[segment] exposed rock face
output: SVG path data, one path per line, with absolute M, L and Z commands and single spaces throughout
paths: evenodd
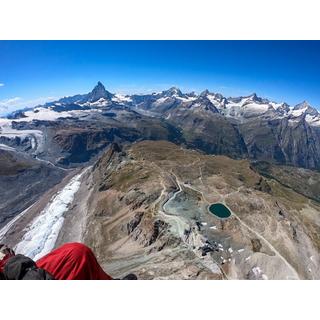
M 1 150 L 0 148 L 0 228 L 13 218 L 17 214 L 21 212 L 34 203 L 44 193 L 62 180 L 65 175 L 64 171 L 47 164 L 13 151 Z
M 140 223 L 144 214 L 143 212 L 137 212 L 134 216 L 132 220 L 127 224 L 127 228 L 128 232 L 129 235 L 133 233 L 133 232 Z M 137 240 L 137 237 L 136 238 Z
M 284 186 L 289 188 L 302 195 L 318 202 L 320 201 L 320 173 L 315 171 L 299 168 L 273 165 L 267 162 L 255 162 L 250 166 L 262 175 L 269 179 L 273 179 L 275 180 Z
M 237 127 L 228 121 L 219 114 L 215 114 L 204 117 L 200 115 L 194 115 L 189 113 L 188 111 L 184 112 L 179 111 L 179 115 L 177 116 L 173 114 L 174 121 L 182 130 L 187 145 L 191 148 L 199 149 L 211 154 L 223 154 L 235 158 L 242 158 L 248 156 L 247 152 L 247 148 Z
M 120 138 L 131 140 L 137 139 L 137 136 L 133 132 L 129 133 L 123 130 L 117 128 L 103 129 L 79 129 L 73 130 L 72 128 L 69 130 L 61 130 L 57 132 L 53 139 L 59 145 L 66 155 L 59 160 L 59 164 L 68 165 L 72 163 L 79 163 L 88 161 L 95 155 L 104 149 L 114 141 L 122 139 Z
M 27 152 L 32 149 L 32 138 L 29 136 L 21 137 L 9 138 L 4 136 L 0 136 L 0 144 L 3 144 L 7 146 L 16 148 L 18 150 L 22 151 Z
M 320 140 L 319 129 L 312 127 L 303 119 L 298 122 L 291 122 L 287 119 L 282 120 L 262 121 L 257 120 L 245 123 L 240 126 L 240 131 L 243 137 L 248 150 L 248 153 L 251 159 L 270 161 L 281 164 L 285 164 L 314 169 L 320 167 Z
M 91 92 L 87 95 L 85 100 L 89 102 L 95 102 L 102 98 L 108 99 L 108 100 L 112 99 L 113 95 L 105 89 L 104 85 L 99 81 L 98 83 Z

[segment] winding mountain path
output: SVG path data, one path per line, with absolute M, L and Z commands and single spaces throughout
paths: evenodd
M 174 200 L 179 193 L 183 192 L 182 184 L 175 174 L 172 171 L 171 173 L 175 179 L 175 184 L 177 185 L 178 189 L 178 190 L 173 193 L 171 197 L 167 198 L 161 205 L 161 209 L 159 209 L 159 212 L 163 215 L 169 220 L 174 221 L 175 225 L 176 223 L 176 228 L 181 238 L 184 242 L 195 254 L 206 267 L 210 269 L 210 266 L 206 265 L 207 264 L 203 261 L 203 257 L 200 257 L 191 247 L 191 245 L 184 240 L 183 239 L 184 230 L 188 227 L 189 227 L 189 224 L 185 223 L 183 223 L 182 217 L 175 215 L 170 214 L 166 209 L 166 206 L 169 202 Z M 221 272 L 224 278 L 228 280 L 229 279 L 227 275 L 223 269 L 220 265 L 216 260 L 212 258 L 213 261 L 217 267 Z M 165 183 L 164 185 L 163 179 L 161 179 L 161 183 L 163 187 L 163 188 L 159 197 L 155 204 L 157 204 L 160 202 L 162 197 L 166 190 Z
M 291 264 L 287 261 L 273 245 L 264 237 L 245 223 L 244 221 L 227 206 L 223 198 L 227 197 L 226 196 L 230 196 L 230 193 L 224 197 L 220 197 L 222 198 L 222 203 L 229 209 L 233 216 L 237 219 L 239 223 L 260 239 L 267 244 L 268 247 L 274 252 L 276 256 L 282 260 L 291 272 L 292 273 L 292 277 L 288 277 L 288 279 L 298 279 L 300 278 L 298 274 Z M 188 185 L 182 184 L 189 188 L 201 194 L 202 198 L 207 204 L 211 204 L 210 203 L 206 198 L 203 193 L 203 192 L 195 188 L 188 184 Z M 237 191 L 233 192 L 235 193 L 239 193 L 241 187 L 239 187 Z M 180 183 L 176 175 L 175 174 L 176 180 L 177 178 L 178 183 Z M 200 179 L 202 182 L 202 175 L 201 173 L 201 179 Z

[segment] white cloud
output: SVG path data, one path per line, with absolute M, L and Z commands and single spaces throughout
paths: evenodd
M 4 83 L 0 83 L 0 87 L 3 87 L 4 85 Z
M 20 97 L 14 97 L 8 99 L 0 100 L 0 115 L 3 115 L 10 112 L 20 109 L 28 107 L 32 107 L 43 104 L 47 102 L 53 101 L 57 99 L 57 97 L 40 97 L 32 99 L 27 100 Z
M 8 99 L 0 100 L 0 110 L 7 110 L 11 107 L 17 105 L 21 99 L 20 97 L 16 97 Z
M 0 105 L 6 105 L 8 106 L 16 104 L 16 103 L 22 99 L 23 98 L 18 97 L 14 97 L 14 98 L 7 99 L 0 101 Z
M 11 108 L 16 106 L 21 100 L 20 96 L 8 99 L 0 100 L 0 114 L 8 112 Z

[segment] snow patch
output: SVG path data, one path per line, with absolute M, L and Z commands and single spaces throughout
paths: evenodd
M 198 98 L 196 97 L 185 97 L 187 98 L 183 97 L 177 96 L 174 95 L 175 98 L 182 101 L 183 102 L 191 102 L 196 100 Z
M 104 107 L 109 105 L 110 103 L 110 101 L 104 98 L 101 98 L 96 101 L 94 102 L 86 102 L 82 104 L 78 104 L 81 106 L 92 107 L 90 108 L 95 107 Z
M 244 111 L 255 113 L 264 113 L 269 109 L 269 105 L 267 104 L 263 104 L 251 103 L 249 104 L 248 104 L 243 107 L 246 110 Z
M 217 108 L 220 109 L 224 107 L 224 103 L 222 102 L 224 99 L 222 101 L 219 99 L 218 101 L 216 96 L 211 94 L 207 94 L 209 95 L 206 95 L 207 99 Z
M 13 120 L 16 122 L 30 122 L 34 120 L 51 121 L 53 121 L 59 118 L 64 118 L 73 116 L 71 111 L 66 111 L 58 112 L 53 110 L 49 108 L 45 108 L 39 107 L 41 108 L 36 108 L 32 111 L 28 111 L 24 112 L 25 117 Z
M 159 105 L 166 102 L 166 101 L 170 99 L 169 97 L 164 97 L 157 99 L 154 103 L 154 105 Z
M 15 151 L 15 149 L 4 144 L 0 144 L 0 149 L 10 151 Z
M 38 130 L 17 130 L 12 128 L 12 120 L 6 119 L 0 119 L 0 137 L 5 137 L 11 139 L 13 139 L 17 137 L 21 139 L 22 141 L 27 138 L 31 138 L 31 146 L 33 150 L 38 149 L 40 152 L 43 144 L 43 135 L 42 131 Z
M 294 110 L 291 111 L 291 113 L 294 117 L 298 117 L 305 113 L 306 109 L 307 111 L 307 106 L 306 108 Z
M 262 271 L 260 267 L 256 266 L 257 267 L 253 267 L 252 270 L 253 273 L 255 277 L 259 279 L 260 278 L 264 279 L 262 280 L 267 280 L 268 278 Z
M 219 103 L 218 102 L 215 97 L 214 95 L 207 94 L 209 95 L 206 96 L 211 103 L 215 105 L 215 104 Z
M 307 121 L 310 125 L 315 126 L 320 126 L 320 116 L 318 115 L 314 116 L 307 114 L 305 117 L 306 123 Z
M 119 102 L 132 102 L 132 100 L 130 96 L 123 95 L 119 94 L 115 94 L 113 98 L 112 97 L 112 101 Z
M 283 106 L 283 103 L 280 103 L 270 102 L 270 105 L 274 108 L 272 109 L 277 110 Z

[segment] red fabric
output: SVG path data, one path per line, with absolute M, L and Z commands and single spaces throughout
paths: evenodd
M 36 263 L 38 268 L 42 268 L 51 274 L 56 280 L 113 280 L 109 275 L 105 273 L 99 264 L 90 248 L 80 243 L 69 243 L 63 245 L 40 259 Z
M 10 257 L 14 255 L 15 254 L 8 254 L 4 256 L 0 261 L 0 272 L 3 272 L 3 269 L 7 261 Z

